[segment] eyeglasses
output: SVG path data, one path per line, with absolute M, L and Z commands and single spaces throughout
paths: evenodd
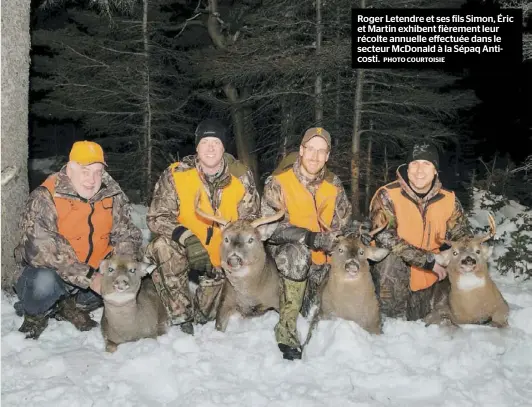
M 303 146 L 303 148 L 311 155 L 315 155 L 313 154 L 317 153 L 318 157 L 325 157 L 328 152 L 328 150 L 326 149 L 321 149 L 317 150 L 311 146 Z

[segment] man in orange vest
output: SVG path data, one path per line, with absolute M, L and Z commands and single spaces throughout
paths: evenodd
M 265 236 L 270 236 L 268 240 L 282 278 L 279 321 L 275 328 L 275 334 L 278 345 L 285 359 L 292 360 L 301 358 L 301 347 L 297 329 L 297 318 L 304 303 L 303 313 L 305 317 L 313 300 L 313 295 L 327 272 L 330 259 L 328 255 L 339 235 L 348 227 L 351 214 L 351 205 L 339 178 L 327 169 L 326 164 L 329 158 L 331 147 L 331 136 L 324 128 L 310 128 L 305 132 L 298 153 L 293 153 L 286 157 L 266 182 L 262 202 L 262 216 L 270 215 L 283 208 L 287 214 L 280 222 L 263 226 Z M 319 219 L 333 231 L 325 231 L 320 224 Z
M 15 290 L 20 300 L 15 305 L 18 314 L 24 314 L 24 321 L 19 331 L 27 333 L 26 337 L 37 339 L 47 326 L 49 317 L 69 321 L 82 331 L 89 330 L 98 324 L 90 318 L 89 312 L 103 304 L 99 295 L 102 275 L 97 271 L 100 263 L 105 257 L 114 253 L 137 257 L 142 241 L 141 231 L 133 224 L 130 215 L 131 208 L 128 199 L 119 186 L 105 170 L 106 164 L 101 146 L 91 141 L 75 142 L 69 156 L 69 162 L 58 172 L 51 175 L 30 194 L 21 222 L 22 238 L 15 251 L 17 262 L 21 266 L 15 277 Z
M 211 214 L 217 213 L 228 220 L 257 218 L 260 210 L 260 200 L 251 171 L 225 151 L 226 127 L 217 120 L 207 119 L 199 124 L 195 133 L 196 155 L 186 156 L 182 161 L 171 164 L 161 175 L 155 187 L 152 201 L 147 216 L 148 227 L 157 236 L 147 247 L 146 256 L 160 266 L 152 273 L 152 278 L 173 325 L 179 325 L 184 332 L 194 334 L 192 322 L 204 323 L 215 318 L 217 305 L 223 282 L 220 260 L 221 231 L 219 225 L 200 217 L 195 211 L 197 192 L 201 194 L 198 206 L 205 212 Z M 199 275 L 199 285 L 192 301 L 189 290 L 189 272 L 192 280 Z
M 439 239 L 458 239 L 465 236 L 472 236 L 471 227 L 459 201 L 453 192 L 443 188 L 438 175 L 439 160 L 436 148 L 428 143 L 422 142 L 415 145 L 410 153 L 408 165 L 404 164 L 397 168 L 397 180 L 378 189 L 373 198 L 370 207 L 370 216 L 374 227 L 381 226 L 387 222 L 388 227 L 376 236 L 376 245 L 392 250 L 390 255 L 381 262 L 375 265 L 372 272 L 377 283 L 382 312 L 389 317 L 405 317 L 409 320 L 415 320 L 425 317 L 430 311 L 431 298 L 435 287 L 447 277 L 446 269 L 435 262 L 434 254 L 440 250 Z

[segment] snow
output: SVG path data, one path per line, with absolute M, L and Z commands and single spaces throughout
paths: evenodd
M 17 330 L 23 320 L 13 310 L 14 298 L 2 293 L 1 360 L 2 406 L 161 406 L 165 405 L 202 406 L 440 406 L 530 406 L 532 396 L 532 282 L 509 275 L 502 276 L 492 270 L 492 277 L 511 306 L 510 328 L 504 329 L 470 325 L 455 329 L 433 326 L 427 328 L 420 322 L 408 322 L 396 319 L 385 319 L 383 336 L 370 335 L 353 323 L 339 320 L 319 322 L 301 361 L 292 362 L 283 360 L 275 342 L 273 329 L 278 317 L 275 311 L 254 319 L 232 318 L 226 333 L 216 332 L 213 322 L 197 327 L 193 338 L 173 326 L 165 336 L 121 345 L 115 354 L 106 354 L 100 331 L 79 332 L 69 323 L 52 320 L 38 341 L 27 340 Z M 514 202 L 495 213 L 498 227 L 497 240 L 501 246 L 506 238 L 501 238 L 503 232 L 515 230 L 516 225 L 506 219 L 528 210 Z M 487 225 L 486 211 L 477 208 L 470 220 L 479 228 Z M 143 218 L 146 208 L 134 205 L 134 220 L 144 230 L 146 242 L 148 237 Z M 305 337 L 309 322 L 300 316 L 298 323 L 301 338 Z M 98 321 L 101 316 L 101 309 L 93 314 Z

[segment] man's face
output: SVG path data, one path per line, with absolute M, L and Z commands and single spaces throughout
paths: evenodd
M 313 176 L 318 174 L 322 169 L 328 160 L 330 152 L 326 141 L 320 137 L 313 137 L 304 145 L 300 146 L 301 165 L 304 171 Z
M 215 137 L 204 137 L 199 143 L 197 147 L 197 152 L 199 161 L 201 165 L 205 169 L 217 169 L 221 162 L 224 151 L 224 147 L 221 140 Z
M 429 161 L 423 160 L 416 160 L 410 162 L 408 166 L 408 177 L 410 184 L 414 191 L 420 193 L 424 193 L 428 192 L 437 173 L 435 168 L 433 164 Z
M 104 165 L 101 163 L 96 163 L 84 166 L 72 161 L 70 161 L 67 166 L 67 174 L 75 190 L 79 196 L 87 200 L 92 198 L 100 189 L 102 182 L 102 177 L 104 169 Z

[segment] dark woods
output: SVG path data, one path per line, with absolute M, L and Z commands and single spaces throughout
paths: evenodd
M 528 60 L 519 72 L 495 72 L 489 69 L 447 72 L 424 70 L 351 70 L 351 7 L 356 3 L 360 7 L 460 7 L 464 1 L 369 0 L 356 2 L 344 0 L 261 1 L 185 0 L 147 0 L 130 2 L 113 2 L 113 9 L 97 8 L 76 1 L 53 5 L 34 2 L 32 13 L 32 54 L 30 108 L 30 158 L 58 157 L 57 164 L 63 163 L 74 140 L 94 139 L 106 149 L 110 174 L 119 181 L 134 202 L 147 203 L 160 172 L 172 162 L 194 152 L 193 137 L 197 122 L 209 116 L 225 120 L 234 137 L 226 149 L 253 168 L 259 187 L 286 154 L 298 148 L 304 129 L 319 124 L 330 131 L 334 140 L 329 166 L 340 176 L 361 214 L 366 212 L 370 197 L 379 186 L 393 179 L 396 167 L 404 161 L 407 149 L 418 139 L 430 139 L 441 149 L 441 176 L 446 186 L 458 191 L 466 207 L 473 186 L 486 186 L 529 204 L 530 169 L 520 171 L 532 150 L 531 121 L 532 67 Z M 31 188 L 43 180 L 44 173 L 30 172 Z M 494 7 L 490 2 L 469 1 L 467 7 Z

